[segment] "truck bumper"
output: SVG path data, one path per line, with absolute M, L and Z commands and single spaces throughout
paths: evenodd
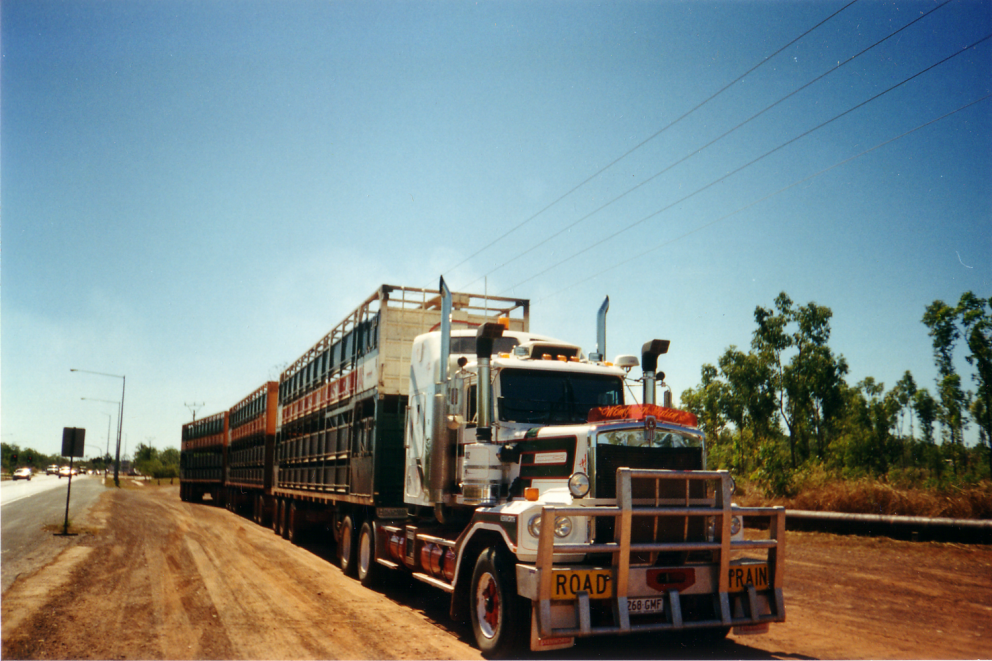
M 520 595 L 533 601 L 539 638 L 584 637 L 598 635 L 653 631 L 667 631 L 726 627 L 745 628 L 752 633 L 762 631 L 768 624 L 786 620 L 782 588 L 748 585 L 734 592 L 719 592 L 718 564 L 693 564 L 676 567 L 631 567 L 627 595 L 619 598 L 612 591 L 604 597 L 580 590 L 573 598 L 540 599 L 540 570 L 535 566 L 518 564 L 516 568 L 517 588 Z M 689 586 L 659 586 L 657 576 L 688 575 L 696 580 Z M 612 571 L 607 568 L 592 569 L 588 566 L 555 566 L 557 576 L 572 576 L 569 572 Z M 730 571 L 749 565 L 731 562 Z
M 544 507 L 537 562 L 516 565 L 517 593 L 533 601 L 535 631 L 539 640 L 609 634 L 733 627 L 741 633 L 762 633 L 770 623 L 786 620 L 782 588 L 785 533 L 784 508 L 741 508 L 731 505 L 729 476 L 726 472 L 645 470 L 622 468 L 617 470 L 618 494 L 617 507 Z M 715 541 L 631 541 L 633 517 L 704 516 L 717 519 Z M 630 498 L 632 479 L 663 480 L 716 480 L 716 496 L 709 505 L 635 502 Z M 616 522 L 616 541 L 605 543 L 573 544 L 556 543 L 551 533 L 555 516 L 612 516 Z M 631 558 L 664 551 L 708 552 L 713 561 L 667 566 L 631 564 Z M 768 539 L 732 541 L 729 526 L 733 515 L 768 520 Z M 606 566 L 553 564 L 554 556 L 584 552 L 592 554 L 612 553 L 613 563 Z M 744 558 L 741 553 L 765 552 L 765 558 Z

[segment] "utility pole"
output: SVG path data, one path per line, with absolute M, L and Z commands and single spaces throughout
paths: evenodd
M 196 412 L 206 404 L 202 403 L 197 403 L 184 403 L 185 406 L 191 410 L 192 416 L 193 421 L 195 422 L 196 416 Z

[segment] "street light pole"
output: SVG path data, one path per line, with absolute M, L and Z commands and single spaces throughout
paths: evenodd
M 71 368 L 70 372 L 76 372 L 93 374 L 122 379 L 122 398 L 120 403 L 118 431 L 114 470 L 114 480 L 115 486 L 119 487 L 120 449 L 122 430 L 123 412 L 126 384 L 126 375 L 118 375 Z
M 115 404 L 120 408 L 120 402 L 112 400 L 105 400 L 90 398 L 83 397 L 80 399 L 87 401 L 92 401 Z M 108 415 L 108 422 L 107 445 L 106 454 L 109 455 L 110 431 L 111 427 L 112 415 L 104 413 L 106 415 Z

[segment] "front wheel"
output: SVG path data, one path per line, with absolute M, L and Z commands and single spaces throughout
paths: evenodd
M 470 589 L 472 627 L 476 642 L 484 656 L 492 658 L 506 656 L 514 651 L 518 644 L 529 635 L 529 627 L 527 603 L 517 595 L 515 569 L 505 549 L 499 547 L 485 549 L 479 556 L 474 568 Z

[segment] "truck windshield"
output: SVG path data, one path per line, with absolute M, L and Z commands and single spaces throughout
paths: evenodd
M 633 447 L 675 448 L 702 447 L 703 443 L 701 438 L 688 434 L 684 434 L 660 428 L 656 429 L 652 439 L 648 440 L 642 428 L 609 431 L 598 434 L 597 439 L 598 444 L 605 445 L 615 445 Z
M 590 409 L 602 406 L 619 405 L 623 403 L 622 380 L 614 376 L 570 372 L 518 369 L 505 369 L 500 372 L 500 396 L 498 402 L 498 420 L 525 423 L 550 424 L 573 424 L 586 422 Z

